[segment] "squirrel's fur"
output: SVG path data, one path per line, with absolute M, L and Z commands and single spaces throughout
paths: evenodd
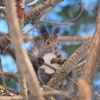
M 34 47 L 32 54 L 35 56 L 36 56 L 36 60 L 32 62 L 34 67 L 35 67 L 35 69 L 37 73 L 37 75 L 40 81 L 43 85 L 46 85 L 48 82 L 52 77 L 55 72 L 55 71 L 51 69 L 44 65 L 41 65 L 41 61 L 43 61 L 47 63 L 48 64 L 52 65 L 52 66 L 57 68 L 57 69 L 61 66 L 65 59 L 60 53 L 58 49 L 58 42 L 57 40 L 58 34 L 60 30 L 60 28 L 58 27 L 54 30 L 54 34 L 52 35 L 51 36 L 43 26 L 39 26 L 38 29 L 40 32 L 42 36 L 42 41 L 37 42 Z M 60 87 L 59 86 L 59 90 L 63 90 L 68 92 L 69 94 L 72 93 L 73 89 L 73 83 L 69 80 L 66 78 L 62 83 Z M 58 100 L 62 100 L 62 97 L 64 96 L 53 96 Z M 72 79 L 73 75 L 71 71 L 69 74 L 69 78 L 70 76 Z M 41 58 L 41 60 L 37 59 L 40 58 Z

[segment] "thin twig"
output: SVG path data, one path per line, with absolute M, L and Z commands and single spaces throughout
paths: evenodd
M 55 22 L 45 21 L 37 20 L 33 20 L 40 23 L 46 23 L 51 24 L 62 25 L 66 25 L 73 26 L 75 24 L 73 23 L 61 23 Z
M 37 22 L 34 26 L 27 31 L 22 34 L 25 35 L 29 32 L 33 30 L 38 24 Z
M 57 69 L 48 64 L 44 62 L 43 64 L 48 67 L 54 70 L 55 72 Z
M 39 19 L 42 20 L 49 14 L 49 13 L 53 8 L 54 7 L 51 7 L 46 10 L 47 12 Z
M 72 78 L 68 77 L 66 77 L 78 86 L 80 84 L 72 79 Z M 99 96 L 100 98 L 100 95 L 93 92 L 93 95 Z
M 72 78 L 68 77 L 66 77 L 78 86 L 80 84 L 72 79 Z M 93 95 L 99 96 L 100 98 L 100 95 L 93 92 Z
M 93 93 L 94 95 L 100 97 L 100 94 Z
M 34 23 L 34 26 L 27 31 L 22 34 L 25 35 L 29 32 L 33 30 L 39 23 L 38 21 L 35 25 Z M 53 8 L 53 7 L 49 9 L 48 12 L 47 12 L 39 19 L 42 20 L 43 20 L 47 15 Z
M 13 80 L 13 81 L 18 82 L 18 76 L 11 72 L 9 72 L 3 71 L 3 72 L 5 76 L 6 77 Z M 0 72 L 0 77 L 2 74 L 2 72 Z
M 32 1 L 32 2 L 25 5 L 26 6 L 31 6 L 35 4 L 35 3 L 39 1 L 37 0 L 36 0 Z
M 64 0 L 46 0 L 46 1 L 35 7 L 25 15 L 24 25 L 25 24 L 26 25 L 27 24 L 33 19 L 41 14 L 41 12 L 42 12 L 48 8 L 50 7 L 54 7 L 59 3 L 63 1 Z
M 68 21 L 74 21 L 78 19 L 82 14 L 83 10 L 83 7 L 82 0 L 80 0 L 81 4 L 80 3 L 81 7 L 81 10 L 79 14 L 74 18 L 73 19 L 69 19 L 65 17 Z M 64 16 L 64 15 L 63 14 L 63 16 Z
M 66 97 L 71 100 L 73 100 L 75 99 L 71 97 L 67 92 L 61 91 L 56 90 L 45 85 L 42 87 L 44 87 L 50 90 L 51 91 L 45 91 L 44 90 L 43 95 L 56 94 L 62 95 Z
M 71 78 L 69 77 L 66 78 L 68 79 L 74 83 L 78 85 L 78 82 L 77 82 Z
M 86 60 L 82 62 L 81 62 L 74 67 L 74 70 L 78 70 L 78 69 L 83 67 L 86 62 Z
M 57 69 L 50 65 L 44 62 L 43 65 L 44 65 L 50 68 L 56 72 Z M 69 77 L 67 77 L 69 80 L 78 85 L 78 83 L 76 81 Z
M 11 42 L 13 42 L 13 40 L 6 35 L 1 32 L 0 33 L 1 34 L 7 39 Z M 28 54 L 33 57 L 33 60 L 34 58 L 31 54 L 31 53 L 27 51 Z M 25 51 L 26 51 L 24 47 L 23 47 Z
M 0 33 L 2 35 L 10 41 L 12 42 L 12 39 L 10 38 L 6 35 L 1 32 Z

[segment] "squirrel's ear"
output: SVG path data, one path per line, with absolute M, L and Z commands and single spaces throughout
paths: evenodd
M 40 25 L 37 27 L 39 30 L 39 31 L 41 34 L 43 38 L 44 42 L 49 38 L 49 35 L 45 27 L 44 27 Z
M 54 35 L 57 39 L 58 35 L 59 31 L 60 31 L 60 27 L 59 26 L 55 28 L 54 33 Z

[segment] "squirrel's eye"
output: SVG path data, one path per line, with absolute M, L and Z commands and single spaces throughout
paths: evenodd
M 48 44 L 50 44 L 49 40 L 47 43 Z

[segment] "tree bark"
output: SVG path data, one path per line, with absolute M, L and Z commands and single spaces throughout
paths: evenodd
M 50 7 L 54 7 L 55 6 L 59 3 L 63 1 L 64 0 L 48 0 L 35 7 L 25 15 L 24 25 L 25 24 L 26 25 L 27 24 L 33 19 L 41 14 L 41 12 L 42 12 Z
M 85 65 L 83 69 L 83 74 L 82 72 L 81 79 L 80 77 L 78 81 L 79 83 L 79 93 L 78 100 L 92 100 L 92 87 L 94 76 L 96 72 L 98 65 L 100 57 L 100 3 L 99 1 L 99 6 L 97 19 L 96 28 L 93 38 L 92 43 L 91 45 L 89 54 Z
M 47 86 L 52 88 L 56 89 L 64 78 L 66 78 L 66 77 L 73 68 L 74 70 L 75 65 L 87 54 L 90 47 L 91 39 L 89 41 L 85 43 L 72 54 L 65 62 L 56 72 L 49 82 L 48 82 Z
M 5 0 L 6 8 L 6 12 L 7 16 L 10 29 L 11 36 L 13 41 L 13 46 L 14 44 L 16 54 L 17 66 L 20 67 L 20 68 L 24 74 L 25 76 L 30 90 L 31 96 L 30 100 L 33 100 L 35 97 L 35 100 L 44 100 L 44 99 L 41 92 L 39 84 L 38 83 L 37 85 L 38 81 L 37 79 L 31 63 L 26 52 L 23 47 L 23 43 L 22 36 L 19 23 L 18 24 L 18 19 L 16 9 L 15 7 L 16 3 L 15 5 L 15 0 Z

